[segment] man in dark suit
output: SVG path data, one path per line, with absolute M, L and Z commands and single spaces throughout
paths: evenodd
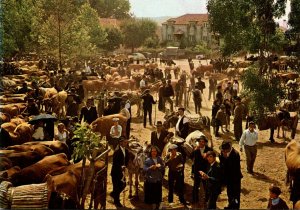
M 156 131 L 152 131 L 151 134 L 151 145 L 155 146 L 160 150 L 158 154 L 160 156 L 167 142 L 167 137 L 169 133 L 168 131 L 164 129 L 161 121 L 157 121 L 157 126 L 156 124 L 157 129 Z
M 147 113 L 149 114 L 149 124 L 152 125 L 152 104 L 156 104 L 156 102 L 154 100 L 152 95 L 150 95 L 150 90 L 148 89 L 146 89 L 142 95 L 141 97 L 143 100 L 144 117 L 144 128 L 146 127 L 146 123 Z
M 230 141 L 226 140 L 225 139 L 222 143 L 221 148 L 221 154 L 219 155 L 220 163 L 222 169 L 224 173 L 223 184 L 225 184 L 227 188 L 227 193 L 229 205 L 228 205 L 227 209 L 239 209 L 240 207 L 241 180 L 243 176 L 242 177 L 240 162 L 240 157 L 239 152 L 232 148 L 231 143 Z
M 192 169 L 194 176 L 193 196 L 193 203 L 195 203 L 199 202 L 199 189 L 201 181 L 202 181 L 203 186 L 205 192 L 206 182 L 202 180 L 200 175 L 199 172 L 200 171 L 207 171 L 209 167 L 209 164 L 206 158 L 207 152 L 212 150 L 211 148 L 207 146 L 208 141 L 206 137 L 203 135 L 196 139 L 199 142 L 198 145 L 192 153 L 191 156 L 191 160 L 192 158 L 194 162 L 193 163 Z
M 126 146 L 128 142 L 126 138 L 124 136 L 120 136 L 119 144 L 114 152 L 113 157 L 113 159 L 111 173 L 113 187 L 113 191 L 109 194 L 113 197 L 115 206 L 118 207 L 122 207 L 122 205 L 120 202 L 120 194 L 124 189 L 126 185 L 126 183 L 124 171 L 125 167 L 128 165 L 129 157 L 130 154 Z
M 96 107 L 94 105 L 94 100 L 93 98 L 89 98 L 87 101 L 86 106 L 82 107 L 80 117 L 80 121 L 81 121 L 83 117 L 84 121 L 88 123 L 89 124 L 90 124 L 95 120 L 96 120 L 98 116 L 97 113 Z
M 216 204 L 218 197 L 221 192 L 221 183 L 222 171 L 220 165 L 216 161 L 216 153 L 213 151 L 208 151 L 206 156 L 209 164 L 210 166 L 207 172 L 208 173 L 206 173 L 202 171 L 199 172 L 202 178 L 202 179 L 206 180 L 207 184 L 206 192 L 208 201 L 207 208 L 208 209 L 216 209 Z
M 184 139 L 188 136 L 189 128 L 189 120 L 184 114 L 185 109 L 183 108 L 178 108 L 178 112 L 179 118 L 177 122 L 175 127 L 176 133 L 178 136 Z

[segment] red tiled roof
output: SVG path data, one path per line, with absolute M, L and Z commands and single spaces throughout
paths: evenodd
M 201 25 L 203 22 L 207 22 L 208 20 L 208 14 L 187 14 L 180 16 L 176 18 L 171 18 L 169 19 L 165 22 L 162 24 L 167 24 L 169 20 L 170 21 L 175 21 L 174 25 L 184 25 L 189 24 L 189 21 L 197 21 L 197 25 Z
M 119 28 L 120 24 L 120 21 L 114 18 L 99 18 L 100 25 L 104 27 L 114 27 Z

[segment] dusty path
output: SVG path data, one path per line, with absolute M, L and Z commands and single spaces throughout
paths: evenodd
M 286 167 L 284 161 L 284 148 L 287 143 L 282 139 L 276 139 L 276 143 L 272 144 L 269 141 L 269 131 L 259 131 L 258 152 L 254 168 L 255 174 L 251 175 L 246 173 L 245 156 L 244 152 L 241 155 L 241 164 L 243 176 L 242 183 L 241 206 L 242 209 L 264 209 L 267 207 L 268 197 L 269 196 L 268 189 L 271 184 L 275 184 L 281 187 L 283 192 L 281 196 L 286 201 L 291 209 L 292 204 L 289 200 L 288 188 L 285 184 Z M 133 118 L 132 123 L 132 129 L 131 134 L 139 138 L 141 142 L 150 141 L 150 134 L 155 128 L 148 125 L 144 129 L 142 123 L 142 119 Z M 143 184 L 141 181 L 139 189 L 140 200 L 128 200 L 128 185 L 125 189 L 125 193 L 121 194 L 121 203 L 125 202 L 125 206 L 129 208 L 148 209 L 152 207 L 143 203 Z M 192 197 L 191 195 L 192 191 L 193 181 L 190 177 L 191 173 L 190 163 L 188 162 L 185 172 L 185 177 L 186 189 L 185 196 L 188 201 L 191 201 Z M 212 101 L 208 101 L 208 80 L 204 79 L 207 88 L 204 91 L 204 100 L 202 103 L 201 113 L 206 116 L 211 116 L 211 111 Z M 114 209 L 115 207 L 109 194 L 112 190 L 112 186 L 110 174 L 110 170 L 111 164 L 109 164 L 107 198 L 107 209 Z M 221 138 L 217 139 L 213 136 L 214 149 L 219 152 L 219 146 L 223 139 L 230 139 L 233 135 L 233 127 L 231 124 L 230 133 L 226 135 L 222 134 Z M 224 208 L 227 204 L 226 188 L 219 197 L 217 204 L 218 208 Z M 163 201 L 162 206 L 166 208 L 170 207 L 167 201 L 168 190 L 167 189 L 167 182 L 165 182 L 163 188 Z M 189 73 L 189 70 L 187 60 L 174 61 Z M 163 120 L 164 113 L 160 112 L 156 109 L 157 115 L 156 121 Z M 175 207 L 182 207 L 180 204 L 177 196 L 174 197 Z M 193 115 L 194 113 L 194 109 L 193 102 L 190 100 L 189 109 Z M 239 151 L 238 143 L 234 141 L 232 146 Z M 300 141 L 299 125 L 298 127 L 296 139 Z M 197 208 L 202 207 L 199 205 L 197 206 L 188 206 L 190 207 Z M 195 67 L 198 65 L 198 61 L 194 60 Z M 154 119 L 154 108 L 153 106 L 153 121 Z M 206 60 L 201 62 L 206 65 Z M 135 113 L 135 106 L 132 113 Z M 290 134 L 288 131 L 288 137 Z M 173 131 L 174 128 L 170 130 Z

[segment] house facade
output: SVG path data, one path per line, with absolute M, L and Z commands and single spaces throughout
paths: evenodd
M 207 44 L 211 44 L 212 40 L 212 35 L 210 31 L 208 20 L 208 14 L 186 14 L 179 17 L 175 18 L 168 19 L 166 22 L 162 23 L 162 31 L 161 29 L 162 37 L 162 41 L 179 42 L 183 39 L 187 39 L 190 43 L 197 43 L 202 42 Z

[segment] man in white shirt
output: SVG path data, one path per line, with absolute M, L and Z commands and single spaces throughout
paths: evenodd
M 180 137 L 184 139 L 188 136 L 189 126 L 189 120 L 184 114 L 185 109 L 183 108 L 178 108 L 178 112 L 179 118 L 176 124 L 175 130 L 176 128 L 176 134 Z
M 146 80 L 145 82 L 146 78 L 144 74 L 143 77 L 141 81 L 140 82 L 140 89 L 143 90 L 146 88 Z
M 118 144 L 119 140 L 120 136 L 121 138 L 122 130 L 122 126 L 118 124 L 119 118 L 113 118 L 114 125 L 111 127 L 110 132 L 110 137 L 112 138 L 110 143 L 112 146 L 114 150 Z
M 251 121 L 249 124 L 249 128 L 244 131 L 242 135 L 239 143 L 241 153 L 243 150 L 243 145 L 244 147 L 246 156 L 247 172 L 251 174 L 255 173 L 253 171 L 254 163 L 256 158 L 257 152 L 257 148 L 256 143 L 258 139 L 258 133 L 255 129 L 255 123 Z

